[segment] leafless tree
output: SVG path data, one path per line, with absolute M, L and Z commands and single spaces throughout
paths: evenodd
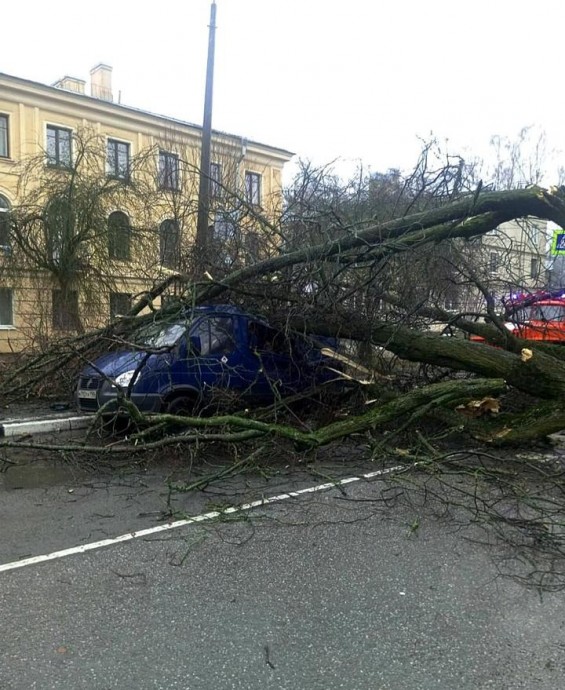
M 10 215 L 10 251 L 3 257 L 2 276 L 23 295 L 20 314 L 28 323 L 22 325 L 32 340 L 46 344 L 54 329 L 58 333 L 82 332 L 99 324 L 102 315 L 109 315 L 109 299 L 111 294 L 131 293 L 131 285 L 144 286 L 151 275 L 155 264 L 150 219 L 141 203 L 147 196 L 147 180 L 144 172 L 150 152 L 145 152 L 129 160 L 127 169 L 117 176 L 107 174 L 105 143 L 102 137 L 88 129 L 79 129 L 73 134 L 72 157 L 68 165 L 46 164 L 45 153 L 23 161 L 19 172 L 18 205 Z

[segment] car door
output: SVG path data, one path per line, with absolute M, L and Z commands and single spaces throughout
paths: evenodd
M 257 367 L 257 374 L 253 383 L 252 392 L 256 397 L 271 398 L 296 392 L 302 387 L 303 375 L 300 359 L 296 355 L 292 346 L 292 342 L 285 333 L 259 321 L 249 320 L 247 332 L 248 346 Z
M 198 389 L 205 398 L 212 395 L 214 391 L 218 394 L 222 391 L 239 391 L 246 386 L 246 380 L 242 373 L 242 357 L 241 348 L 238 343 L 238 319 L 231 315 L 211 314 L 202 317 L 192 325 L 188 333 L 188 340 L 186 344 L 187 354 L 184 360 L 184 371 L 181 375 L 190 386 Z

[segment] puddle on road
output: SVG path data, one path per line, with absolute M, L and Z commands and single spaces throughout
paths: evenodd
M 32 489 L 52 487 L 62 485 L 73 485 L 86 477 L 87 473 L 75 467 L 46 461 L 36 461 L 14 465 L 9 465 L 0 475 L 0 487 L 5 490 Z

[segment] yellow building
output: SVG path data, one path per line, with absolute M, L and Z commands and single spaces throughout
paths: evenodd
M 66 76 L 50 86 L 0 73 L 0 353 L 18 351 L 31 344 L 40 345 L 54 333 L 59 334 L 106 322 L 110 317 L 127 309 L 134 295 L 148 288 L 169 271 L 190 271 L 189 250 L 194 240 L 197 210 L 198 171 L 202 130 L 199 126 L 116 103 L 112 92 L 111 67 L 101 64 L 91 70 L 90 96 L 83 80 Z M 214 131 L 210 172 L 211 217 L 210 236 L 217 258 L 227 265 L 248 260 L 255 250 L 262 227 L 261 218 L 274 218 L 280 205 L 282 169 L 293 153 L 231 135 Z M 279 238 L 262 236 L 267 252 L 269 242 L 276 247 Z

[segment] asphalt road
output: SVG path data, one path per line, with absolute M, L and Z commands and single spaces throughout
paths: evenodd
M 389 506 L 380 501 L 383 482 L 373 480 L 298 498 L 202 524 L 186 526 L 92 551 L 0 573 L 0 685 L 4 690 L 53 689 L 142 689 L 225 690 L 229 689 L 398 690 L 516 688 L 547 690 L 565 687 L 565 600 L 563 594 L 534 592 L 507 578 L 500 577 L 490 550 L 473 540 L 473 527 L 462 533 L 420 506 L 400 502 Z M 26 498 L 22 514 L 33 515 L 33 502 L 46 501 L 43 521 L 22 522 L 15 539 L 4 531 L 1 562 L 87 542 L 87 531 L 98 520 L 92 511 L 106 500 L 112 535 L 134 529 L 146 507 L 163 505 L 157 484 L 131 485 L 125 487 L 98 486 L 74 504 L 67 504 L 68 485 L 3 491 L 2 525 L 14 527 L 15 494 Z

